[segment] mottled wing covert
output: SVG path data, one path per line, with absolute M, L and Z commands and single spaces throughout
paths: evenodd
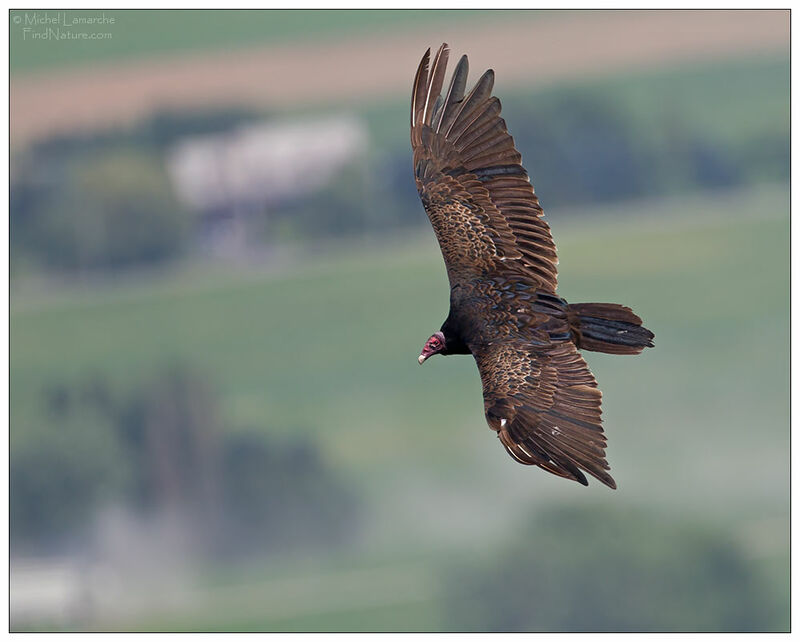
M 485 72 L 470 92 L 465 95 L 468 64 L 466 56 L 462 57 L 456 67 L 449 86 L 442 97 L 448 54 L 448 45 L 442 45 L 429 68 L 430 50 L 424 56 L 415 76 L 411 109 L 411 137 L 416 185 L 442 250 L 450 281 L 454 285 L 491 272 L 507 270 L 519 273 L 541 290 L 556 292 L 556 249 L 527 173 L 521 164 L 521 157 L 500 115 L 501 107 L 499 99 L 491 95 L 494 79 L 493 70 Z
M 498 435 L 509 454 L 521 463 L 538 466 L 554 474 L 588 484 L 583 470 L 613 489 L 617 487 L 613 479 L 608 473 L 609 466 L 605 458 L 606 439 L 601 424 L 601 393 L 593 376 L 572 342 L 556 343 L 543 350 L 534 350 L 523 339 L 472 348 L 481 375 L 487 422 Z

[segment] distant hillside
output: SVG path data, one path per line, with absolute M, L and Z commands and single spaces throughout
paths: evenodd
M 494 68 L 505 86 L 545 84 L 624 71 L 764 54 L 788 54 L 788 12 L 697 11 L 587 12 L 548 14 L 495 12 L 478 20 L 467 20 L 473 13 L 426 14 L 421 23 L 410 14 L 380 14 L 380 27 L 364 29 L 356 36 L 310 40 L 288 38 L 280 43 L 224 49 L 211 48 L 179 56 L 123 61 L 94 55 L 92 65 L 26 74 L 11 74 L 11 143 L 15 148 L 48 134 L 117 127 L 167 107 L 174 109 L 237 105 L 269 109 L 325 104 L 354 105 L 391 96 L 407 96 L 414 69 L 424 49 L 447 40 L 456 54 L 468 53 L 474 69 Z M 335 13 L 327 34 L 332 35 L 342 16 L 373 19 L 373 14 Z M 31 45 L 12 42 L 12 62 Z M 158 37 L 159 28 L 151 34 L 140 25 L 138 33 L 144 41 Z M 77 49 L 98 46 L 101 41 L 69 42 Z M 244 31 L 240 45 L 253 44 Z M 231 26 L 229 34 L 240 33 Z

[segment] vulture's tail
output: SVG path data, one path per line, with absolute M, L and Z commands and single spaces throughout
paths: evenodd
M 577 347 L 581 349 L 614 354 L 638 354 L 646 347 L 653 347 L 654 334 L 643 326 L 640 318 L 629 308 L 618 304 L 596 303 L 582 303 L 578 304 L 569 304 L 567 309 L 570 326 Z

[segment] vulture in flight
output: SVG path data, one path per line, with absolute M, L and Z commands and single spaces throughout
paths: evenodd
M 585 472 L 612 488 L 617 488 L 605 456 L 606 438 L 601 425 L 601 391 L 578 349 L 617 354 L 636 354 L 653 345 L 654 336 L 630 308 L 617 304 L 599 303 L 569 304 L 557 294 L 556 247 L 529 178 L 501 115 L 501 101 L 492 95 L 494 72 L 488 69 L 467 94 L 468 61 L 465 55 L 459 61 L 443 94 L 449 49 L 445 43 L 430 61 L 430 48 L 424 55 L 414 78 L 411 108 L 411 138 L 416 185 L 443 254 L 450 285 L 450 311 L 441 329 L 428 339 L 418 359 L 420 364 L 435 354 L 473 354 L 482 380 L 486 420 L 509 454 L 520 463 L 538 466 L 556 475 L 588 485 Z

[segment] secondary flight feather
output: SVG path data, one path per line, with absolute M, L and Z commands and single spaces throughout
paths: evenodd
M 424 55 L 414 78 L 411 108 L 411 138 L 416 185 L 442 251 L 450 285 L 450 312 L 441 329 L 428 339 L 419 357 L 420 364 L 434 354 L 473 354 L 482 380 L 486 420 L 510 455 L 520 463 L 538 466 L 552 473 L 588 485 L 585 472 L 612 488 L 617 488 L 605 457 L 606 438 L 601 425 L 601 391 L 578 349 L 618 354 L 636 354 L 653 345 L 654 336 L 629 308 L 616 304 L 593 303 L 569 304 L 557 295 L 557 254 L 550 230 L 518 151 L 502 117 L 500 100 L 492 95 L 494 72 L 488 69 L 467 93 L 468 59 L 462 55 L 445 90 L 444 83 L 450 49 L 444 43 L 431 61 L 429 49 Z

